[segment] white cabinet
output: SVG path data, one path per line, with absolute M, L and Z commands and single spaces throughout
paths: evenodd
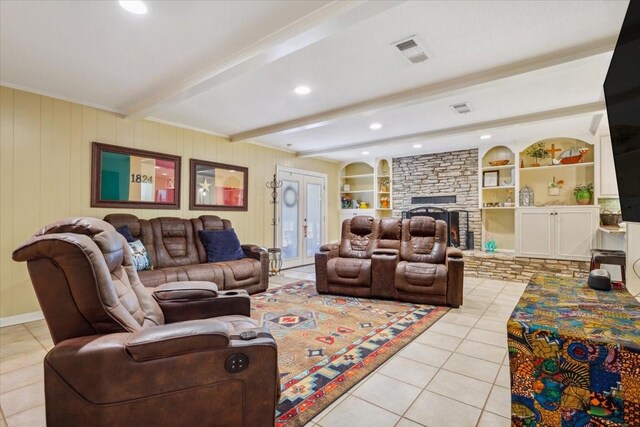
M 517 209 L 516 228 L 517 252 L 518 256 L 541 258 L 551 258 L 577 260 L 590 260 L 590 250 L 594 247 L 599 219 L 598 215 L 599 211 L 598 207 L 572 207 L 526 208 Z
M 532 209 L 518 209 L 516 216 L 516 241 L 518 255 L 529 257 L 552 258 L 554 250 L 554 239 L 555 233 L 553 209 L 534 208 Z
M 600 184 L 599 195 L 602 197 L 618 197 L 618 191 L 613 154 L 610 135 L 600 137 L 599 152 L 599 186 Z

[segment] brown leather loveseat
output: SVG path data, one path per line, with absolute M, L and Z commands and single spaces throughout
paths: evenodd
M 191 219 L 184 219 L 172 217 L 161 217 L 148 220 L 139 218 L 130 214 L 109 214 L 103 219 L 117 228 L 126 225 L 135 239 L 139 239 L 144 244 L 154 270 L 145 270 L 137 272 L 141 282 L 148 287 L 156 287 L 164 283 L 179 281 L 210 281 L 216 283 L 219 289 L 229 290 L 234 289 L 243 289 L 252 294 L 266 290 L 268 286 L 269 259 L 267 251 L 255 245 L 241 245 L 246 258 L 238 260 L 211 263 L 207 263 L 207 255 L 198 235 L 199 230 L 225 230 L 232 229 L 231 221 L 212 215 L 206 215 Z
M 322 246 L 315 259 L 317 289 L 319 293 L 398 300 L 408 302 L 458 307 L 462 304 L 464 263 L 461 250 L 447 246 L 447 227 L 445 222 L 428 217 L 414 217 L 410 219 L 386 218 L 379 220 L 364 215 L 343 221 L 341 243 Z

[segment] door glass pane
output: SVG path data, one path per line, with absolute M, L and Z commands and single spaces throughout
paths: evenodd
M 307 220 L 306 224 L 307 228 L 306 233 L 306 256 L 313 257 L 315 253 L 319 251 L 322 241 L 322 188 L 321 184 L 309 183 L 306 186 L 306 204 Z
M 281 238 L 282 246 L 282 253 L 283 259 L 294 258 L 299 257 L 299 226 L 298 222 L 299 214 L 299 183 L 294 181 L 283 180 L 282 201 L 282 234 Z

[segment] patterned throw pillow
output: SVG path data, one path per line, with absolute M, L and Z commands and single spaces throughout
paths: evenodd
M 137 271 L 145 270 L 149 270 L 154 269 L 148 256 L 146 248 L 140 240 L 136 240 L 128 243 L 130 247 L 132 253 L 133 263 Z

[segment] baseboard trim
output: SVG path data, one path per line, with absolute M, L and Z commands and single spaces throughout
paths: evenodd
M 37 312 L 26 313 L 14 316 L 11 316 L 0 318 L 0 327 L 4 327 L 39 320 L 44 319 L 43 313 L 40 311 L 35 311 Z

